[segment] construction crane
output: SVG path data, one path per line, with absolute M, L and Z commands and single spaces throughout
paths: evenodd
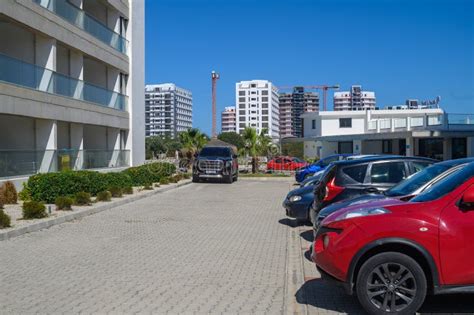
M 326 111 L 327 109 L 327 91 L 330 89 L 338 90 L 341 86 L 337 84 L 338 85 L 321 85 L 301 86 L 296 85 L 294 86 L 278 86 L 279 91 L 280 90 L 285 90 L 292 89 L 295 87 L 303 87 L 304 89 L 311 90 L 322 90 L 323 92 L 323 110 Z
M 219 74 L 214 71 L 213 70 L 211 74 L 212 84 L 212 128 L 211 135 L 212 139 L 217 137 L 216 128 L 216 87 L 217 81 L 220 77 Z

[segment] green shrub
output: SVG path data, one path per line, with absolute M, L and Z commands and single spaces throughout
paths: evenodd
M 6 228 L 11 226 L 11 220 L 9 215 L 5 213 L 1 208 L 0 210 L 0 229 Z
M 24 219 L 36 219 L 48 217 L 44 203 L 35 201 L 28 201 L 23 203 L 22 210 Z
M 157 188 L 161 187 L 160 186 L 160 184 L 159 183 L 155 183 L 154 187 Z
M 83 191 L 75 194 L 75 198 L 74 198 L 76 206 L 77 205 L 81 205 L 79 206 L 86 205 L 90 205 L 91 203 L 91 194 L 87 192 L 83 192 Z
M 119 198 L 123 196 L 123 191 L 121 187 L 115 186 L 110 187 L 108 190 L 111 193 L 112 197 L 119 197 Z
M 29 188 L 29 187 L 26 182 L 23 182 L 22 185 L 23 185 L 23 189 L 18 193 L 18 198 L 22 201 L 27 201 L 31 200 L 31 192 Z
M 6 204 L 16 204 L 17 202 L 18 197 L 16 189 L 13 183 L 9 181 L 7 181 L 2 185 L 2 189 L 1 192 L 3 195 L 3 203 Z
M 59 210 L 72 210 L 72 208 L 71 207 L 74 202 L 75 201 L 71 198 L 69 197 L 57 197 L 55 201 L 56 209 Z
M 161 178 L 169 176 L 173 174 L 176 170 L 176 168 L 173 164 L 169 163 L 155 162 L 157 163 L 151 163 L 136 167 L 129 168 L 123 172 L 131 177 L 134 186 L 143 186 L 148 183 L 160 182 Z
M 189 173 L 183 173 L 182 176 L 184 179 L 190 179 L 191 178 L 191 174 Z
M 112 197 L 112 195 L 110 191 L 102 191 L 97 194 L 96 201 L 110 201 Z
M 148 183 L 146 184 L 145 184 L 143 189 L 146 190 L 153 190 L 152 184 Z
M 132 186 L 128 186 L 123 188 L 123 193 L 126 194 L 133 194 L 134 190 L 133 192 L 133 188 Z
M 177 183 L 179 181 L 178 177 L 174 176 L 170 176 L 169 178 L 169 182 L 172 183 Z
M 123 189 L 127 187 L 131 187 L 133 184 L 131 177 L 126 173 L 124 172 L 108 172 L 110 173 L 105 173 L 101 174 L 105 182 L 107 187 L 117 187 Z
M 3 209 L 4 204 L 5 204 L 4 200 L 3 187 L 0 187 L 0 209 Z
M 159 181 L 160 185 L 166 185 L 170 183 L 170 181 L 168 177 L 165 177 L 163 178 Z

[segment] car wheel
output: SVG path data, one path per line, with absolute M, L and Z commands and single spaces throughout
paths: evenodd
M 423 270 L 417 262 L 409 256 L 395 252 L 389 252 L 376 255 L 365 262 L 362 266 L 357 276 L 356 287 L 357 294 L 359 301 L 366 311 L 370 314 L 380 315 L 385 314 L 414 314 L 421 306 L 426 296 L 427 286 L 427 282 Z
M 224 177 L 225 184 L 226 183 L 230 184 L 233 183 L 233 176 L 234 175 L 230 174 Z
M 238 174 L 237 172 L 234 178 L 235 183 L 237 180 L 238 182 Z

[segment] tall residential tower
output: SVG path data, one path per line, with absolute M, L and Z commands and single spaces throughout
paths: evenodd
M 145 89 L 145 102 L 146 136 L 168 136 L 176 138 L 179 133 L 192 128 L 192 105 L 193 107 L 192 93 L 171 83 L 165 83 L 167 84 L 147 85 Z
M 375 109 L 376 105 L 376 101 L 375 92 L 369 91 L 362 91 L 362 87 L 359 85 L 352 85 L 350 91 L 336 92 L 334 94 L 334 111 L 351 110 L 364 110 Z
M 280 109 L 280 132 L 281 138 L 290 137 L 302 137 L 303 133 L 302 126 L 302 119 L 299 117 L 306 112 L 310 112 L 319 111 L 319 94 L 314 92 L 305 92 L 304 87 L 294 87 L 292 93 L 280 93 L 279 99 Z
M 236 110 L 235 106 L 231 106 L 229 107 L 225 107 L 225 109 L 221 114 L 221 132 L 236 132 Z
M 236 83 L 236 107 L 238 111 L 236 117 L 237 132 L 241 133 L 245 127 L 251 127 L 256 129 L 258 134 L 263 130 L 267 130 L 267 134 L 274 139 L 278 139 L 280 131 L 279 116 L 279 106 L 278 89 L 270 81 L 262 80 L 254 80 L 250 81 L 243 81 Z

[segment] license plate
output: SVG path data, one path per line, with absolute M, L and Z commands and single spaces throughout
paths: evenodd
M 216 173 L 216 171 L 207 171 L 206 174 L 210 174 L 215 175 Z

